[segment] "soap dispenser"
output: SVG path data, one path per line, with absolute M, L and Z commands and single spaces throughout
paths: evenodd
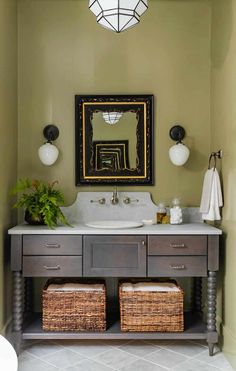
M 163 218 L 167 215 L 167 211 L 164 203 L 162 202 L 158 204 L 157 207 L 158 207 L 156 217 L 157 215 L 157 224 L 162 224 L 162 222 Z

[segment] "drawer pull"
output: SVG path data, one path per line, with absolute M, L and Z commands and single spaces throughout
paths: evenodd
M 60 244 L 53 244 L 47 243 L 45 244 L 46 248 L 60 248 Z
M 174 264 L 172 264 L 169 266 L 171 269 L 178 270 L 184 270 L 185 269 L 185 265 L 183 264 L 178 265 Z
M 175 248 L 185 248 L 186 246 L 184 243 L 180 244 L 173 244 L 175 243 L 172 244 L 171 242 L 170 247 Z
M 50 266 L 45 266 L 43 267 L 47 270 L 60 270 L 60 265 L 56 265 L 58 266 L 54 266 L 48 267 Z

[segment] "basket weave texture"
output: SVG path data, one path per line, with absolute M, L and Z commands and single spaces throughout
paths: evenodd
M 184 294 L 183 289 L 179 287 L 175 281 L 170 281 L 175 283 L 179 290 L 178 292 L 170 292 L 166 291 L 162 292 L 146 291 L 147 292 L 141 291 L 129 292 L 121 290 L 121 283 L 119 286 L 120 313 L 121 327 L 121 331 L 130 332 L 180 332 L 184 331 L 183 300 Z
M 43 299 L 43 307 L 42 324 L 43 330 L 48 331 L 105 331 L 106 327 L 106 293 L 104 281 L 98 282 L 71 280 L 53 279 L 47 281 L 42 293 Z M 62 284 L 67 282 L 80 283 L 89 283 L 93 284 L 102 283 L 102 290 L 98 291 L 70 291 L 66 292 L 60 291 L 50 291 L 46 289 L 51 283 Z

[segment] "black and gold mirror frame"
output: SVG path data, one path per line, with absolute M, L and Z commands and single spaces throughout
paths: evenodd
M 75 95 L 75 121 L 76 131 L 75 135 L 76 155 L 76 185 L 97 184 L 152 185 L 153 183 L 153 95 Z

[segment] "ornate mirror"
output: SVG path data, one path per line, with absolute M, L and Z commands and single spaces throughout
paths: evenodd
M 87 184 L 104 184 L 149 185 L 153 183 L 153 95 L 93 95 L 89 96 L 85 95 L 75 95 L 75 102 L 76 145 L 76 185 Z

